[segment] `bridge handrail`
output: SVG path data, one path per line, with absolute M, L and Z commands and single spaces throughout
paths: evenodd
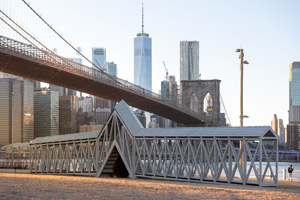
M 160 95 L 139 86 L 117 77 L 113 77 L 104 72 L 97 69 L 92 68 L 76 62 L 72 60 L 62 57 L 54 53 L 44 49 L 40 49 L 28 44 L 23 43 L 10 38 L 5 37 L 0 35 L 0 48 L 4 47 L 15 52 L 28 56 L 33 57 L 53 65 L 57 68 L 57 65 L 63 66 L 63 69 L 59 69 L 69 71 L 71 70 L 74 74 L 74 69 L 78 75 L 84 75 L 89 78 L 93 78 L 97 80 L 109 82 L 111 84 L 115 84 L 119 86 L 135 92 L 141 95 L 146 96 L 160 100 L 184 110 L 189 113 L 193 115 L 199 116 L 199 114 L 188 107 L 182 104 L 177 103 L 174 99 Z

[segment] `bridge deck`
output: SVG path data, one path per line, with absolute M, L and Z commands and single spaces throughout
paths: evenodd
M 212 125 L 211 119 L 204 118 L 197 113 L 182 105 L 178 104 L 170 99 L 151 92 L 129 82 L 118 78 L 113 78 L 105 73 L 80 64 L 59 56 L 50 52 L 39 49 L 30 45 L 26 44 L 1 36 L 0 37 L 0 71 L 35 80 L 53 84 L 83 92 L 118 102 L 123 99 L 131 106 L 144 110 L 183 124 L 205 124 Z

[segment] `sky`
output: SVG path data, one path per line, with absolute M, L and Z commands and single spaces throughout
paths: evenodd
M 49 1 L 27 0 L 33 8 L 39 13 L 60 33 L 75 46 L 81 46 L 84 54 L 92 59 L 92 47 L 106 47 L 107 61 L 118 63 L 118 74 L 120 78 L 133 82 L 134 70 L 134 45 L 133 40 L 137 33 L 141 32 L 141 19 L 142 1 L 144 5 L 144 16 L 145 32 L 150 34 L 152 41 L 152 90 L 157 93 L 160 88 L 160 82 L 165 78 L 164 60 L 170 75 L 175 75 L 178 82 L 179 78 L 180 66 L 180 40 L 198 40 L 200 45 L 200 63 L 199 70 L 202 79 L 221 79 L 221 94 L 232 125 L 238 127 L 240 108 L 240 78 L 239 55 L 234 51 L 238 48 L 244 48 L 245 59 L 251 64 L 244 66 L 244 115 L 250 116 L 244 120 L 244 126 L 270 125 L 274 114 L 283 119 L 284 124 L 288 123 L 289 96 L 289 64 L 300 59 L 300 0 L 243 0 L 228 0 L 224 1 L 218 0 L 205 1 L 199 0 L 175 0 L 171 1 L 163 0 L 132 0 L 128 1 L 120 0 L 87 0 L 83 1 L 77 0 L 53 0 Z

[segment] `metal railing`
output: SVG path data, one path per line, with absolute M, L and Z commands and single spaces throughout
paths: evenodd
M 1 49 L 20 54 L 28 59 L 33 59 L 37 62 L 42 63 L 57 69 L 75 74 L 86 78 L 93 79 L 99 82 L 104 82 L 108 84 L 116 86 L 124 90 L 128 90 L 136 94 L 157 100 L 163 103 L 172 107 L 176 107 L 184 111 L 190 115 L 200 119 L 199 113 L 192 110 L 187 106 L 182 104 L 177 103 L 174 99 L 162 96 L 151 91 L 145 89 L 139 86 L 122 79 L 112 76 L 104 72 L 84 65 L 63 57 L 59 56 L 54 53 L 44 49 L 38 48 L 34 46 L 27 44 L 2 36 L 0 36 L 0 49 Z M 212 121 L 208 118 L 202 117 L 206 121 Z

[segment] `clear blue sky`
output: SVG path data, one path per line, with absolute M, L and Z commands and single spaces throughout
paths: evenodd
M 157 93 L 160 88 L 160 83 L 164 78 L 165 74 L 162 60 L 166 63 L 170 75 L 176 75 L 176 79 L 179 80 L 179 41 L 184 40 L 198 40 L 200 44 L 200 72 L 203 79 L 221 79 L 221 93 L 232 124 L 239 125 L 239 81 L 240 75 L 238 54 L 234 52 L 236 48 L 243 48 L 245 52 L 245 58 L 250 64 L 245 66 L 244 73 L 244 114 L 251 118 L 244 120 L 244 125 L 269 125 L 275 113 L 287 123 L 288 117 L 288 90 L 289 64 L 300 59 L 300 0 L 248 0 L 205 1 L 199 0 L 189 1 L 175 0 L 171 1 L 161 0 L 144 0 L 145 18 L 145 30 L 152 38 L 152 55 L 153 91 Z M 142 1 L 138 0 L 125 1 L 121 0 L 100 1 L 92 0 L 81 1 L 77 0 L 54 0 L 48 1 L 30 0 L 31 6 L 35 9 L 61 33 L 76 46 L 82 46 L 84 54 L 91 58 L 91 48 L 95 46 L 107 47 L 107 61 L 113 61 L 118 64 L 119 77 L 133 82 L 133 39 L 137 33 L 141 31 L 141 7 Z

